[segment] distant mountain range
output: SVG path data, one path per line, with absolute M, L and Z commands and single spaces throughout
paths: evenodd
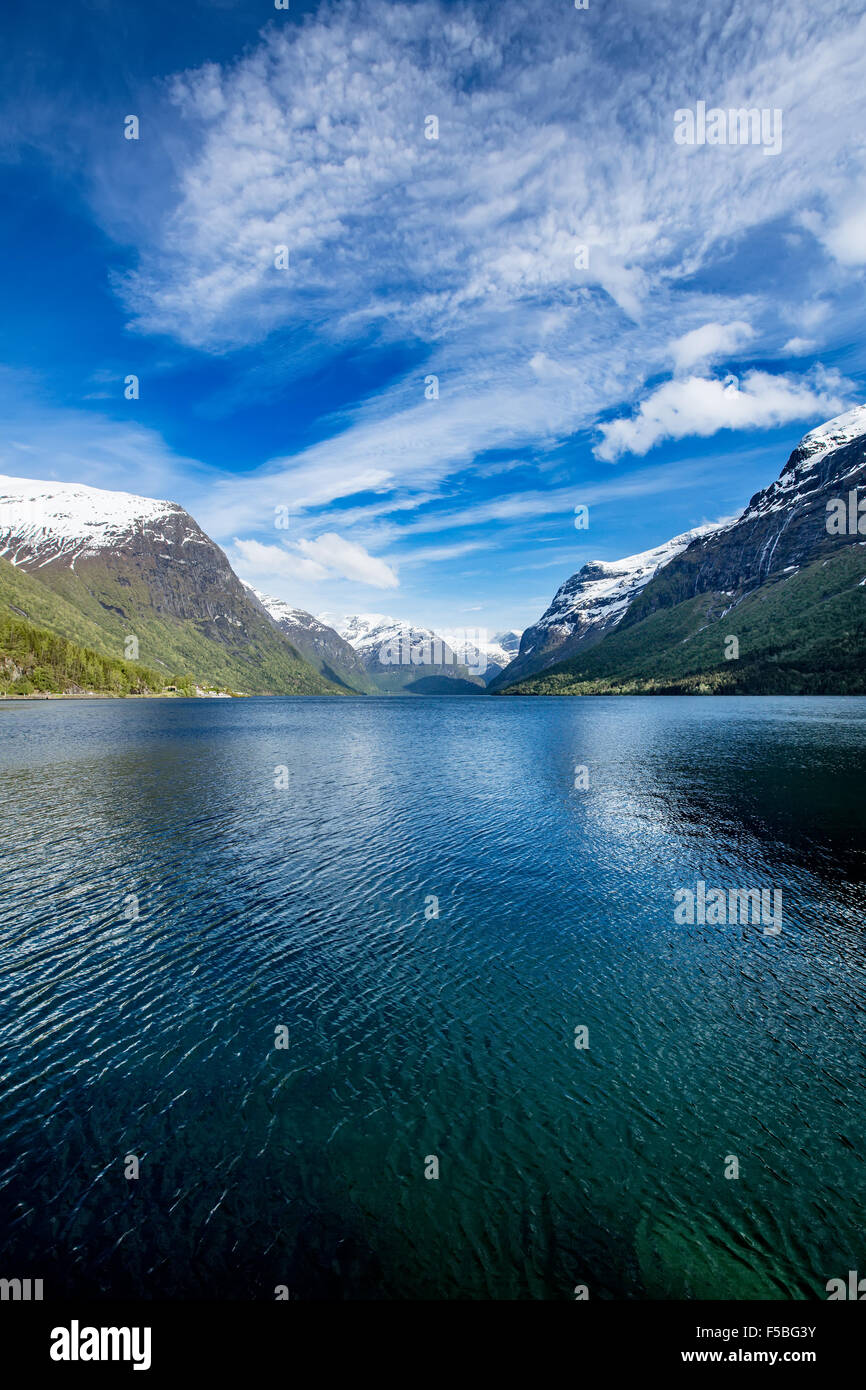
M 616 562 L 590 561 L 560 587 L 544 615 L 521 635 L 516 629 L 488 638 L 478 630 L 439 631 L 379 614 L 357 613 L 330 622 L 256 590 L 236 577 L 225 555 L 183 508 L 173 503 L 78 485 L 0 477 L 0 691 L 194 692 L 198 688 L 281 694 L 344 694 L 849 693 L 866 692 L 866 494 L 861 518 L 858 489 L 866 489 L 866 405 L 808 432 L 774 482 L 756 495 L 735 520 L 697 528 L 648 551 Z
M 350 644 L 338 631 L 304 610 L 292 606 L 282 600 L 258 591 L 247 585 L 250 592 L 296 649 L 317 672 L 331 683 L 349 692 L 377 694 L 375 683 L 369 678 L 366 666 Z
M 335 620 L 335 627 L 278 599 L 255 590 L 251 591 L 308 662 L 331 681 L 358 692 L 376 694 L 480 693 L 509 663 L 518 650 L 521 633 L 514 631 L 498 634 L 488 641 L 478 632 L 460 631 L 440 632 L 381 614 L 353 614 Z
M 398 688 L 433 692 L 431 683 L 452 682 L 450 686 L 442 686 L 443 693 L 455 693 L 455 686 L 471 685 L 473 694 L 484 688 L 510 663 L 521 636 L 515 631 L 497 634 L 489 639 L 481 631 L 465 629 L 435 630 L 380 614 L 357 614 L 345 617 L 337 623 L 339 632 L 352 646 L 370 673 L 382 683 L 382 688 Z

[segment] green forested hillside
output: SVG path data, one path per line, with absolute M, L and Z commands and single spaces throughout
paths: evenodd
M 0 610 L 0 695 L 24 695 L 42 693 L 77 693 L 89 691 L 118 695 L 161 693 L 166 683 L 165 677 L 136 663 L 108 658 L 43 628 L 39 628 L 7 611 Z M 192 687 L 188 679 L 174 682 L 182 688 Z
M 620 626 L 584 654 L 507 688 L 503 693 L 522 695 L 629 693 L 797 694 L 866 694 L 866 546 L 857 545 L 761 587 L 735 604 L 726 594 L 705 593 L 672 608 L 662 609 L 632 626 Z M 724 659 L 729 637 L 736 637 L 740 649 L 737 659 Z
M 111 662 L 136 669 L 136 663 L 123 663 L 125 637 L 132 632 L 138 638 L 140 662 L 169 682 L 181 671 L 201 684 L 255 693 L 326 694 L 344 693 L 310 667 L 284 638 L 264 622 L 247 640 L 231 648 L 207 635 L 193 622 L 154 610 L 146 586 L 97 564 L 89 564 L 86 579 L 69 567 L 48 566 L 42 571 L 28 572 L 0 557 L 0 610 L 90 649 Z

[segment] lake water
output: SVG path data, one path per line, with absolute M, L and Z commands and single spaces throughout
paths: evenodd
M 46 1294 L 272 1299 L 279 1284 L 297 1298 L 571 1299 L 582 1284 L 592 1298 L 823 1297 L 827 1279 L 865 1270 L 863 1149 L 866 855 L 866 699 L 293 699 L 41 702 L 0 705 L 0 783 L 2 787 L 0 1275 L 43 1277 Z M 674 893 L 697 885 L 780 890 L 783 928 L 674 922 Z M 140 1177 L 124 1177 L 126 1154 L 140 1158 Z

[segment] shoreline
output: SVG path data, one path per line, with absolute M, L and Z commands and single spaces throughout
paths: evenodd
M 14 694 L 6 695 L 0 694 L 0 704 L 4 703 L 55 700 L 94 699 L 129 700 L 145 700 L 149 699 L 168 700 L 184 699 L 199 700 L 227 700 L 249 698 L 246 694 L 219 695 L 207 696 L 187 695 L 179 693 L 165 693 L 151 692 L 147 694 L 116 694 L 108 692 L 86 691 L 76 692 L 45 692 L 37 694 L 20 695 Z

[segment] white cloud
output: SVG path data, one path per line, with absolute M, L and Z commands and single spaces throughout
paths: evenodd
M 491 548 L 496 542 L 473 541 L 439 546 L 414 547 L 409 554 L 401 563 L 415 564 L 450 560 L 471 552 Z
M 254 577 L 275 576 L 287 579 L 317 582 L 328 578 L 328 570 L 324 565 L 291 549 L 264 544 L 254 539 L 235 538 L 233 543 L 236 556 L 235 562 L 239 570 Z
M 604 441 L 594 450 L 598 457 L 612 462 L 626 452 L 643 455 L 663 439 L 680 439 L 691 435 L 707 437 L 723 429 L 771 428 L 798 419 L 827 418 L 840 412 L 845 406 L 845 392 L 852 387 L 836 373 L 813 373 L 809 379 L 750 371 L 739 381 L 732 377 L 722 380 L 694 376 L 666 382 L 643 401 L 634 417 L 617 419 L 600 426 Z
M 258 46 L 236 63 L 184 72 L 172 85 L 177 129 L 167 149 L 182 151 L 167 186 L 177 190 L 176 203 L 125 285 L 141 325 L 208 347 L 260 340 L 274 326 L 312 317 L 327 335 L 370 322 L 439 335 L 469 314 L 512 307 L 526 296 L 568 302 L 580 285 L 598 285 L 629 318 L 641 319 L 649 293 L 702 265 L 714 245 L 825 196 L 839 198 L 849 184 L 829 154 L 859 102 L 865 26 L 856 18 L 795 0 L 753 34 L 748 0 L 734 0 L 722 43 L 705 42 L 698 56 L 689 27 L 670 24 L 667 56 L 655 64 L 652 94 L 648 96 L 641 57 L 639 25 L 677 19 L 676 5 L 658 4 L 651 19 L 633 6 L 636 62 L 631 66 L 603 20 L 569 33 L 559 15 L 541 23 L 517 3 L 502 3 L 494 14 L 427 1 L 409 6 L 364 0 L 318 11 L 306 24 L 266 32 Z M 797 157 L 768 163 L 737 150 L 689 151 L 672 145 L 672 116 L 682 99 L 685 61 L 694 90 L 749 101 L 754 88 L 785 109 L 786 141 Z M 425 141 L 423 119 L 428 110 L 439 115 L 440 139 Z M 290 247 L 289 271 L 274 269 L 274 246 Z M 576 245 L 590 248 L 588 269 L 574 269 Z M 106 173 L 103 197 L 116 202 L 118 182 Z M 514 83 L 514 52 L 519 52 L 519 82 Z
M 327 532 L 312 540 L 303 539 L 297 543 L 302 556 L 319 564 L 337 576 L 383 589 L 398 587 L 399 581 L 395 572 L 385 561 L 371 555 L 360 545 L 345 539 L 334 532 Z
M 133 152 L 120 140 L 107 151 L 102 133 L 90 173 L 102 222 L 134 246 L 137 268 L 121 283 L 136 326 L 215 353 L 260 342 L 273 330 L 286 330 L 288 365 L 279 339 L 272 354 L 286 372 L 299 371 L 308 342 L 320 351 L 394 335 L 411 342 L 419 370 L 322 424 L 331 438 L 232 477 L 186 488 L 201 522 L 218 538 L 269 525 L 278 504 L 300 515 L 348 498 L 378 494 L 372 506 L 345 509 L 363 548 L 391 542 L 386 528 L 373 532 L 374 514 L 429 495 L 489 450 L 545 449 L 640 393 L 645 379 L 666 369 L 673 347 L 677 371 L 699 378 L 708 363 L 750 340 L 757 352 L 779 341 L 779 329 L 808 334 L 813 325 L 793 315 L 803 288 L 742 290 L 738 252 L 775 225 L 799 225 L 802 242 L 822 235 L 842 266 L 855 267 L 860 224 L 850 208 L 829 233 L 814 208 L 842 208 L 863 174 L 864 146 L 850 138 L 860 113 L 866 22 L 854 9 L 793 0 L 756 18 L 751 0 L 700 12 L 700 44 L 676 0 L 620 0 L 591 19 L 561 6 L 538 11 L 512 0 L 485 8 L 435 1 L 345 0 L 258 35 L 239 60 L 189 70 L 169 84 L 174 105 L 152 109 L 147 123 L 157 137 Z M 714 383 L 663 388 L 640 407 L 661 416 L 606 424 L 602 456 L 652 441 L 773 418 L 769 396 L 748 376 L 731 401 Z M 683 149 L 672 144 L 673 112 L 695 96 L 726 106 L 783 106 L 786 146 L 777 160 L 748 149 Z M 777 406 L 778 418 L 824 418 L 832 391 L 791 387 Z M 816 299 L 855 278 L 817 263 L 808 293 Z M 146 200 L 127 170 L 146 153 L 159 167 Z M 279 563 L 337 572 L 296 540 Z M 423 401 L 423 377 L 430 370 L 440 376 L 440 400 Z M 653 50 L 653 82 L 647 83 L 645 45 L 662 31 L 667 43 Z M 439 116 L 440 140 L 423 139 L 426 113 Z M 289 270 L 274 269 L 274 246 L 289 245 Z M 589 246 L 588 268 L 574 266 L 577 244 Z M 542 496 L 515 505 L 551 509 Z M 345 530 L 336 508 L 326 524 Z
M 734 352 L 754 337 L 754 331 L 748 322 L 737 321 L 727 324 L 712 322 L 690 331 L 670 344 L 677 372 L 704 365 Z
M 332 422 L 331 439 L 210 491 L 204 517 L 216 534 L 259 523 L 280 502 L 301 510 L 369 492 L 437 487 L 485 451 L 547 444 L 593 424 L 600 413 L 632 395 L 673 349 L 678 372 L 693 372 L 746 344 L 778 341 L 778 294 L 713 295 L 698 288 L 698 275 L 775 219 L 793 223 L 818 202 L 841 207 L 864 151 L 847 144 L 848 168 L 832 157 L 860 104 L 866 20 L 796 0 L 756 25 L 749 0 L 734 0 L 724 16 L 706 13 L 700 47 L 672 1 L 660 0 L 649 17 L 640 4 L 624 0 L 634 38 L 635 62 L 624 61 L 615 22 L 600 13 L 591 27 L 573 13 L 539 18 L 511 0 L 488 10 L 430 0 L 398 6 L 378 0 L 346 0 L 287 28 L 267 30 L 241 59 L 185 72 L 174 81 L 166 180 L 175 202 L 167 214 L 146 221 L 137 267 L 123 285 L 138 327 L 216 351 L 262 341 L 273 329 L 301 330 L 334 346 L 381 334 L 424 342 L 430 358 L 414 379 L 395 383 Z M 686 149 L 673 145 L 673 113 L 687 98 L 684 86 L 723 105 L 778 105 L 785 110 L 785 149 L 778 160 L 747 149 Z M 648 89 L 641 51 L 641 26 L 665 22 L 670 40 Z M 441 377 L 440 400 L 423 404 L 419 391 L 426 370 Z M 843 225 L 837 250 L 851 258 L 857 237 Z M 439 116 L 439 141 L 424 140 L 424 116 Z M 119 177 L 103 182 L 102 199 L 116 206 Z M 276 245 L 289 246 L 289 270 L 274 269 Z M 577 245 L 589 246 L 588 268 L 574 266 Z M 672 321 L 683 331 L 670 343 Z
M 849 211 L 832 226 L 824 228 L 819 234 L 826 248 L 841 266 L 856 267 L 866 264 L 866 202 Z
M 807 355 L 813 351 L 817 346 L 816 341 L 796 336 L 787 340 L 782 349 L 783 355 L 796 356 L 802 356 Z
M 265 544 L 253 539 L 234 539 L 234 546 L 240 567 L 248 574 L 317 582 L 327 579 L 342 578 L 377 588 L 394 588 L 400 585 L 396 573 L 386 562 L 368 553 L 363 546 L 349 541 L 333 532 L 328 532 L 313 540 L 305 539 L 283 546 Z

